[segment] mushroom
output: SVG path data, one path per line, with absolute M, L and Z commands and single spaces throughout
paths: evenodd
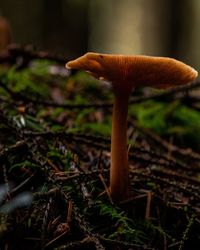
M 11 40 L 11 28 L 9 22 L 8 23 L 7 19 L 2 16 L 0 16 L 0 53 L 4 52 L 5 50 L 6 52 L 7 46 L 10 44 Z
M 84 55 L 74 60 L 67 63 L 65 67 L 80 70 L 84 70 L 99 80 L 105 80 L 112 83 L 112 85 L 114 96 L 114 101 L 112 121 L 111 150 L 110 188 L 110 194 L 113 200 L 117 202 L 127 199 L 130 195 L 129 172 L 127 142 L 127 125 L 128 103 L 129 97 L 134 87 L 141 86 L 150 86 L 156 88 L 166 88 L 174 86 L 181 85 L 194 81 L 198 74 L 196 70 L 180 61 L 171 58 L 163 57 L 157 57 L 138 55 L 137 56 L 104 54 L 88 52 Z

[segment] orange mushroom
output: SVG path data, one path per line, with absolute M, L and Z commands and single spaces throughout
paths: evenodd
M 106 80 L 112 83 L 114 95 L 114 103 L 112 121 L 111 150 L 110 188 L 111 197 L 118 202 L 126 199 L 130 196 L 129 173 L 127 143 L 127 125 L 128 101 L 130 94 L 134 87 L 139 86 L 150 86 L 156 88 L 166 88 L 174 86 L 186 84 L 194 81 L 198 74 L 193 68 L 181 62 L 171 58 L 144 56 L 128 56 L 122 55 L 102 54 L 89 52 L 75 60 L 71 61 L 66 64 L 66 67 L 75 69 L 84 70 L 96 78 L 102 80 Z
M 4 17 L 0 16 L 0 53 L 4 52 L 6 50 L 8 45 L 10 44 L 11 40 L 11 28 L 9 22 Z

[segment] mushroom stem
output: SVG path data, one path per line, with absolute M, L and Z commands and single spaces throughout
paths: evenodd
M 112 123 L 111 148 L 111 159 L 110 182 L 110 192 L 111 196 L 114 201 L 120 201 L 124 200 L 128 197 L 130 189 L 129 184 L 129 172 L 128 161 L 127 138 L 127 126 L 128 104 L 129 94 L 125 93 L 115 93 L 114 100 L 113 112 Z

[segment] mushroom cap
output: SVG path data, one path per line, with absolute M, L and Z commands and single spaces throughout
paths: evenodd
M 198 72 L 188 65 L 175 59 L 166 57 L 158 57 L 138 55 L 130 56 L 132 55 L 122 55 L 104 54 L 89 52 L 84 55 L 72 61 L 69 61 L 66 65 L 67 68 L 71 68 L 75 69 L 84 70 L 93 76 L 98 79 L 107 81 L 112 82 L 114 89 L 119 89 L 126 88 L 130 90 L 134 87 L 141 86 L 150 86 L 156 88 L 166 88 L 193 82 L 198 75 Z
M 11 33 L 11 28 L 9 22 L 4 17 L 0 16 L 0 52 L 5 50 L 10 42 L 11 42 L 12 37 Z

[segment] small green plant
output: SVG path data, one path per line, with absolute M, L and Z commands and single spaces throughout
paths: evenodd
M 111 205 L 106 205 L 108 204 L 99 202 L 97 206 L 98 207 L 100 216 L 108 217 L 108 218 L 113 225 L 114 225 L 113 230 L 108 237 L 108 238 L 112 239 L 116 239 L 128 241 L 133 241 L 136 243 L 144 243 L 144 242 L 147 238 L 146 236 L 141 229 L 142 228 L 136 227 L 139 225 L 135 223 L 135 221 L 131 219 L 126 215 L 124 211 L 118 208 Z
M 65 150 L 64 154 L 62 151 L 62 150 L 50 144 L 49 145 L 49 149 L 47 153 L 47 158 L 51 160 L 57 164 L 62 166 L 63 168 L 63 170 L 69 170 L 71 161 L 72 161 L 73 155 L 70 150 Z

